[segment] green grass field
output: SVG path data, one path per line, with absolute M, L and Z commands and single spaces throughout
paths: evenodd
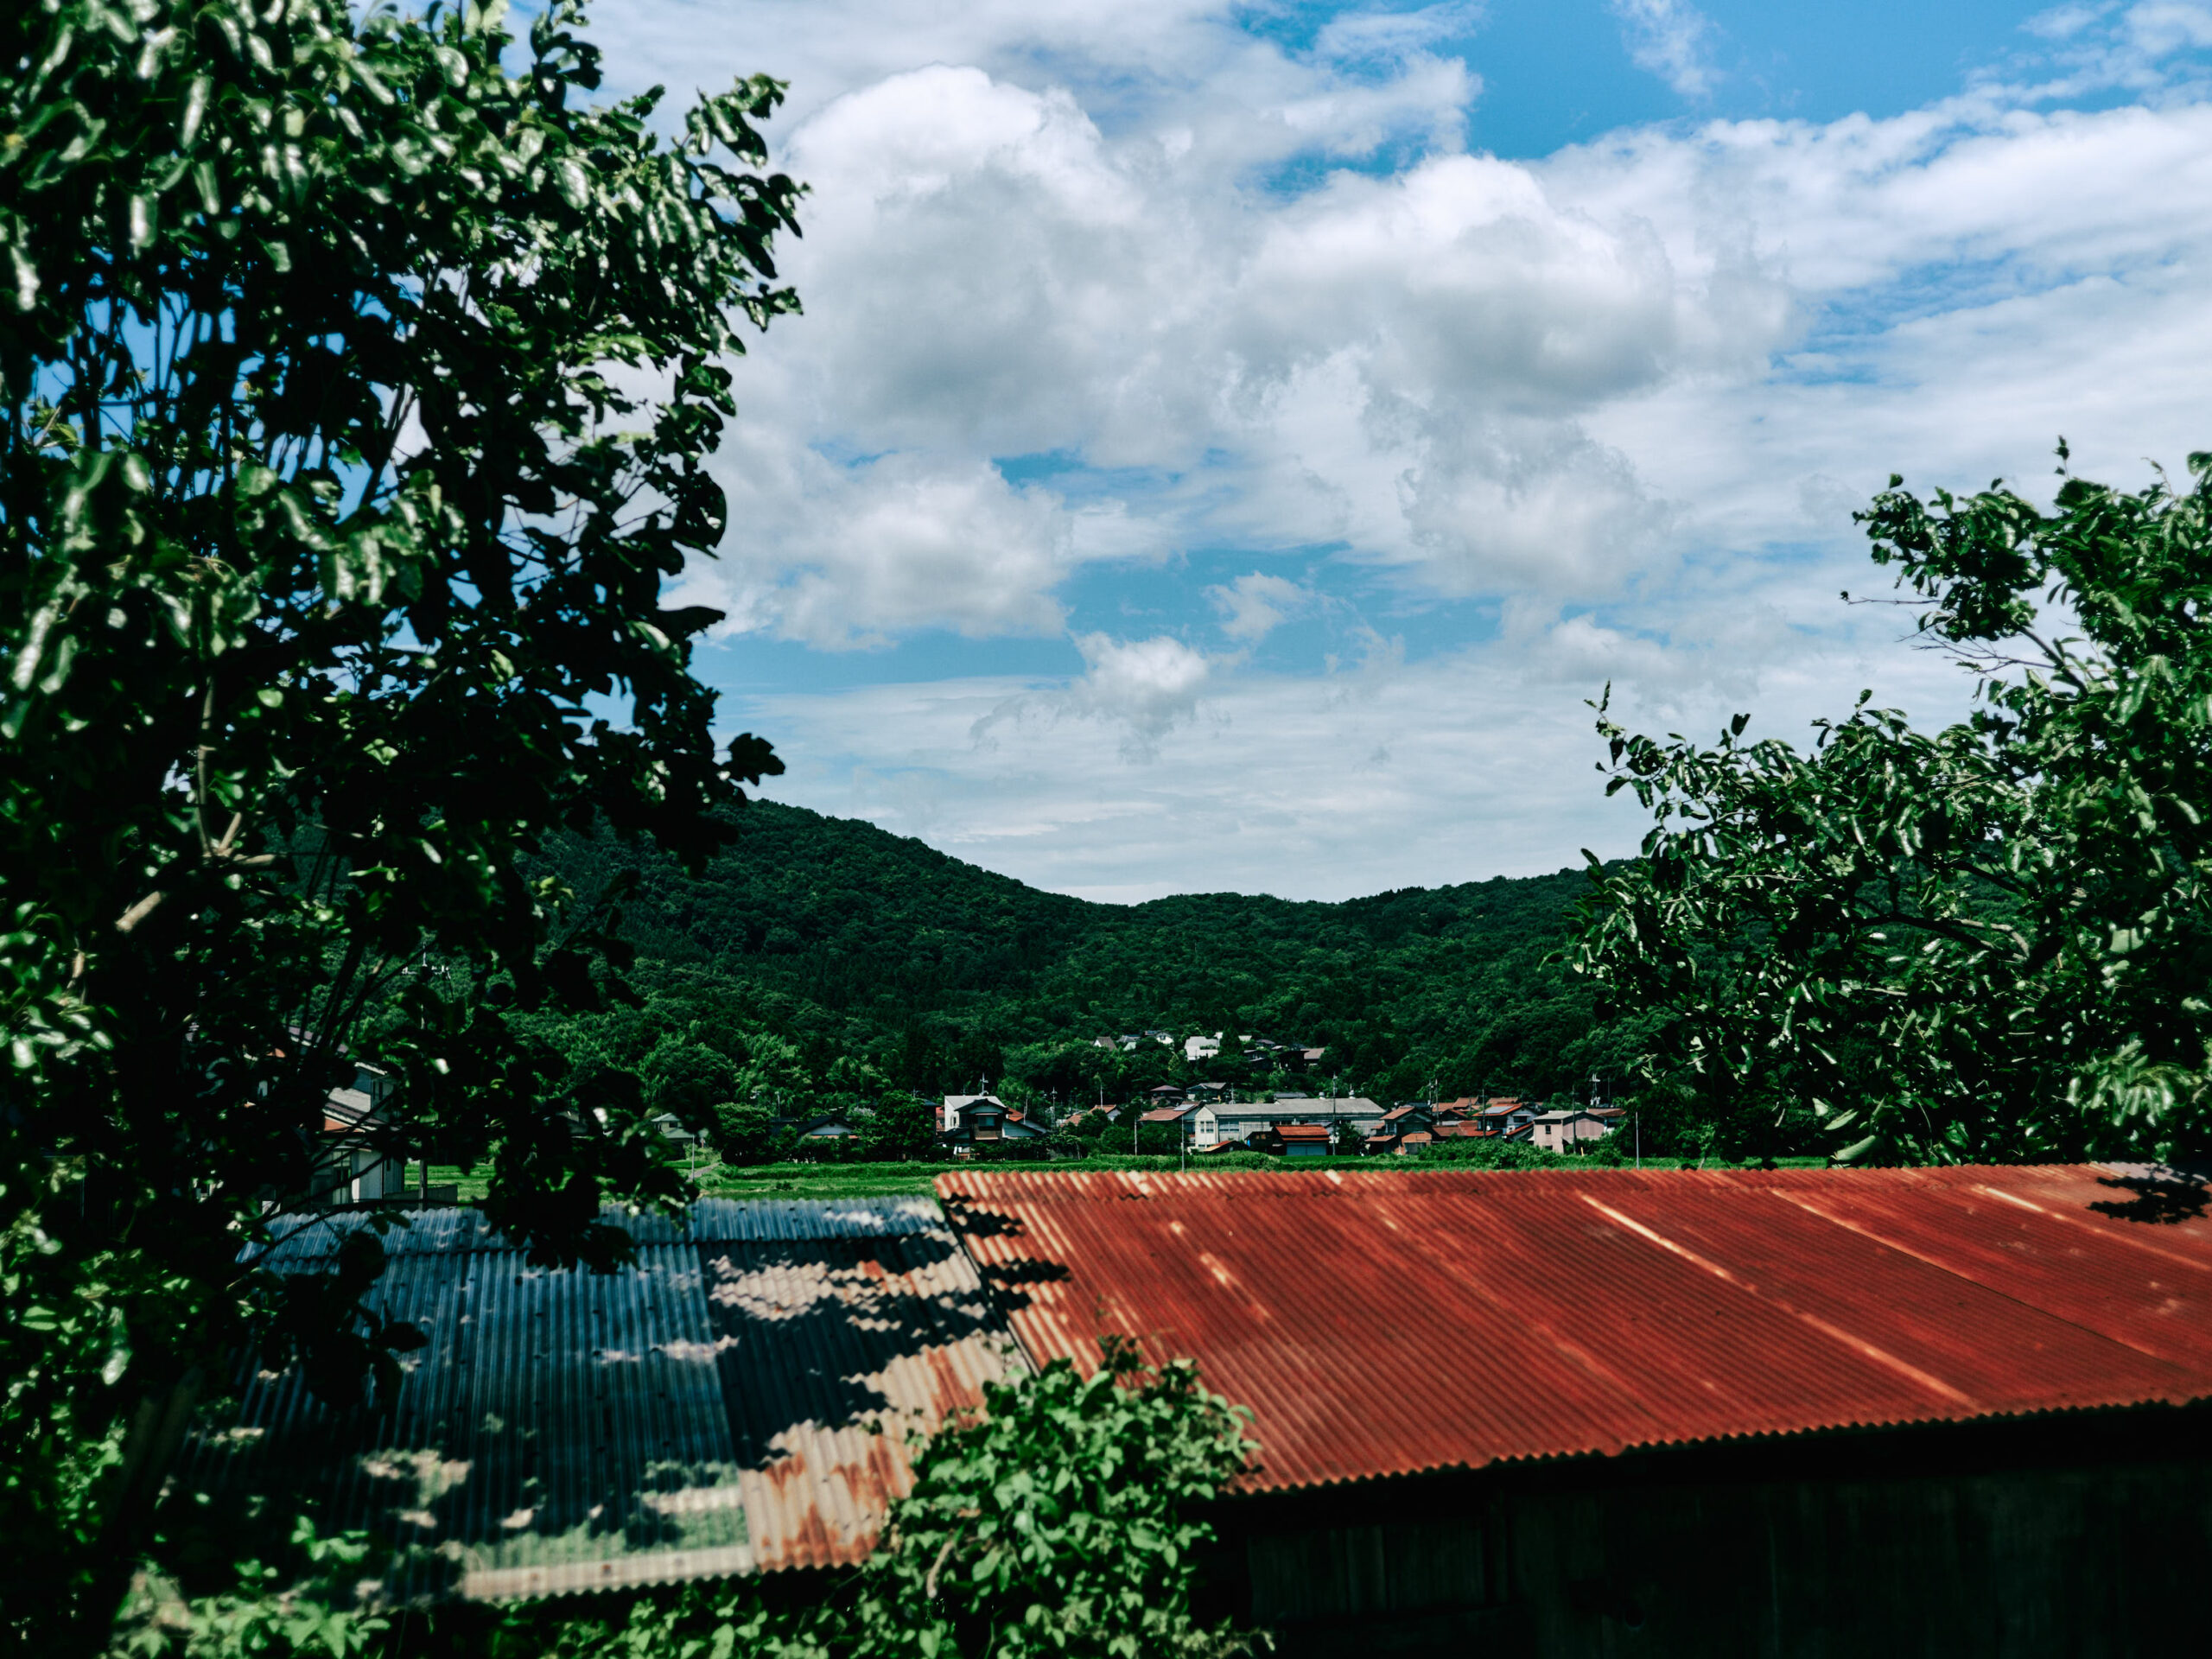
M 834 1198 L 933 1194 L 933 1177 L 946 1171 L 982 1169 L 1172 1171 L 1182 1166 L 1175 1157 L 1096 1155 L 1079 1162 L 1013 1164 L 951 1161 L 844 1164 L 796 1162 L 734 1167 L 708 1161 L 696 1170 L 702 1196 L 731 1198 Z M 1453 1167 L 1415 1160 L 1344 1158 L 1281 1160 L 1255 1154 L 1234 1154 L 1214 1159 L 1193 1160 L 1191 1166 L 1198 1169 L 1253 1168 L 1288 1170 Z M 463 1203 L 485 1196 L 488 1171 L 432 1166 L 431 1184 L 456 1185 Z M 1827 1161 L 1818 1157 L 1778 1160 L 1786 1167 L 1819 1167 Z M 1675 1169 L 1692 1160 L 1648 1159 L 1645 1169 Z M 410 1169 L 410 1189 L 419 1175 L 419 1166 Z

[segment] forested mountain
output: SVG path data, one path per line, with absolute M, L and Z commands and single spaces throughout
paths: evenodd
M 1593 1032 L 1590 992 L 1548 959 L 1587 878 L 1582 872 L 1394 892 L 1337 904 L 1231 894 L 1191 894 L 1120 907 L 1045 893 L 861 823 L 757 802 L 739 815 L 737 840 L 695 879 L 649 846 L 573 838 L 555 849 L 549 867 L 587 899 L 624 871 L 635 874 L 621 929 L 637 946 L 643 1007 L 618 1009 L 545 1033 L 581 1064 L 594 1058 L 646 1076 L 649 1089 L 821 1096 L 993 1086 L 1074 1103 L 1192 1074 L 1178 1052 L 1148 1041 L 1127 1055 L 1099 1048 L 1095 1038 L 1149 1028 L 1250 1033 L 1330 1050 L 1304 1085 L 1395 1099 L 1488 1091 L 1545 1097 L 1579 1092 L 1593 1071 L 1618 1080 L 1634 1051 L 1628 1032 Z M 1270 1077 L 1231 1053 L 1202 1071 L 1263 1087 Z

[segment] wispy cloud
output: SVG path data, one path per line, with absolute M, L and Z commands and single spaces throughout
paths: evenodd
M 1201 695 L 1210 690 L 1214 664 L 1203 652 L 1167 634 L 1128 642 L 1093 632 L 1072 639 L 1085 662 L 1085 671 L 1061 687 L 1028 688 L 1000 699 L 967 727 L 969 745 L 979 753 L 996 751 L 1003 743 L 1076 720 L 1098 723 L 1117 734 L 1119 758 L 1125 762 L 1147 763 L 1156 759 L 1162 738 L 1197 717 Z
M 1316 597 L 1310 589 L 1287 579 L 1257 571 L 1236 577 L 1232 583 L 1207 588 L 1206 597 L 1223 615 L 1222 631 L 1231 639 L 1248 645 L 1256 644 L 1283 622 L 1311 607 Z
M 1716 31 L 1709 18 L 1683 0 L 1611 0 L 1612 10 L 1622 22 L 1625 43 L 1634 61 L 1684 98 L 1702 99 L 1710 93 L 1718 78 L 1709 55 L 1710 41 Z

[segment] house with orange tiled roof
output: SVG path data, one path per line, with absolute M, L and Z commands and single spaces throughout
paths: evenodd
M 1384 1114 L 1365 1141 L 1363 1151 L 1370 1155 L 1403 1154 L 1433 1144 L 1443 1128 L 1472 1122 L 1462 1103 L 1435 1103 L 1418 1102 L 1404 1103 Z
M 1256 1132 L 1247 1141 L 1254 1149 L 1292 1159 L 1330 1156 L 1334 1151 L 1332 1127 L 1324 1123 L 1279 1123 Z

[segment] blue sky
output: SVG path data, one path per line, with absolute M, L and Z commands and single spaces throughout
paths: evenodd
M 2130 484 L 2212 439 L 2201 366 L 2212 343 L 2212 9 L 2165 0 L 2089 7 L 1494 3 L 1368 10 L 1147 0 L 978 0 L 955 9 L 864 0 L 617 0 L 594 13 L 613 89 L 690 88 L 762 68 L 791 82 L 778 158 L 813 188 L 785 267 L 805 301 L 739 367 L 744 416 L 715 463 L 734 506 L 723 555 L 678 584 L 729 618 L 700 661 L 728 724 L 770 735 L 792 766 L 774 795 L 875 823 L 1046 887 L 1111 899 L 1223 888 L 1317 898 L 1553 868 L 1632 848 L 1643 827 L 1596 778 L 1587 700 L 1607 683 L 1634 723 L 1706 733 L 1739 708 L 1784 736 L 1869 688 L 1930 721 L 1960 708 L 1960 677 L 1900 641 L 1897 615 L 1841 607 L 1837 588 L 1873 585 L 1848 516 L 1893 469 L 1929 487 L 2011 476 L 2040 490 L 2062 430 L 2083 470 Z

